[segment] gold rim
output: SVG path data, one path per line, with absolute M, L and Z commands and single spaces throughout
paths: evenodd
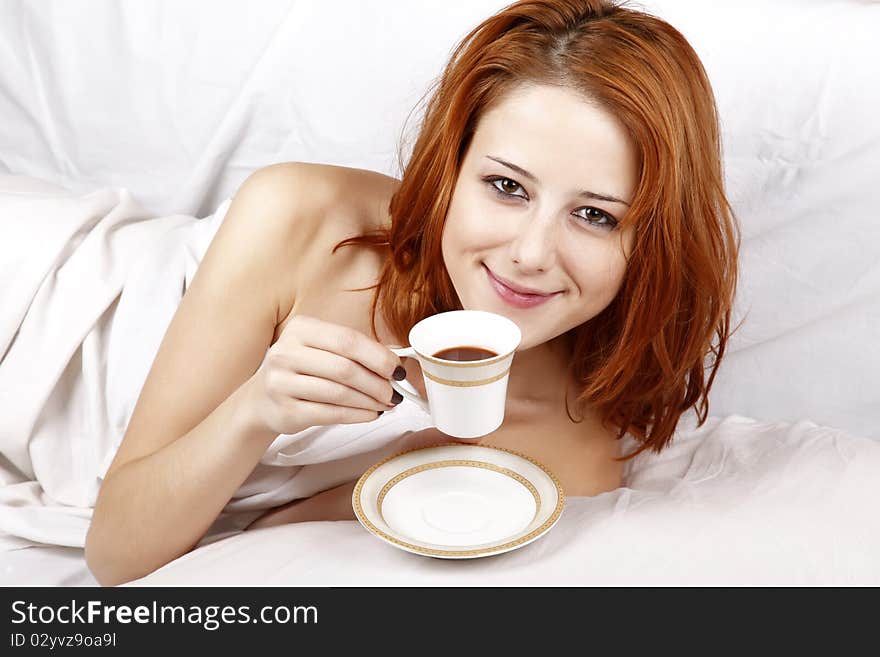
M 475 381 L 457 381 L 440 378 L 433 375 L 423 370 L 422 372 L 423 376 L 437 383 L 449 386 L 460 387 L 470 387 L 486 385 L 499 380 L 508 375 L 510 368 L 493 377 Z
M 452 442 L 405 450 L 393 455 L 373 465 L 359 478 L 352 495 L 352 504 L 358 520 L 373 533 L 391 543 L 410 551 L 429 556 L 467 557 L 485 555 L 508 550 L 533 540 L 549 529 L 558 519 L 564 507 L 565 497 L 561 484 L 555 475 L 542 464 L 534 459 L 520 452 L 496 446 L 478 445 L 485 448 L 505 452 L 527 460 L 544 472 L 552 480 L 557 492 L 557 503 L 552 513 L 542 525 L 525 535 L 503 544 L 473 550 L 443 550 L 425 547 L 403 541 L 379 529 L 366 516 L 360 502 L 360 497 L 363 486 L 372 473 L 384 464 L 405 454 L 431 448 L 451 446 L 460 447 L 472 447 L 473 445 Z
M 513 352 L 488 359 L 476 361 L 469 361 L 465 362 L 440 359 L 420 353 L 416 350 L 419 356 L 424 359 L 433 363 L 444 366 L 464 368 L 469 367 L 479 367 L 494 364 L 503 360 L 511 356 Z

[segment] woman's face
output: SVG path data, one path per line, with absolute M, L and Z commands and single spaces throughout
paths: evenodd
M 547 342 L 599 314 L 613 300 L 621 285 L 633 239 L 632 228 L 623 230 L 616 227 L 629 208 L 637 183 L 637 152 L 620 121 L 570 90 L 553 86 L 522 85 L 481 117 L 468 150 L 455 187 L 442 238 L 442 251 L 445 264 L 464 309 L 488 310 L 505 316 L 517 323 L 523 335 L 520 351 Z

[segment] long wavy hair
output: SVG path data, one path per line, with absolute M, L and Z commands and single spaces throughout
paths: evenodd
M 334 248 L 353 244 L 390 250 L 375 287 L 371 320 L 374 333 L 376 312 L 380 299 L 384 319 L 396 336 L 406 336 L 413 325 L 429 315 L 462 307 L 442 260 L 441 235 L 461 164 L 482 114 L 522 83 L 555 85 L 576 91 L 619 118 L 638 149 L 639 181 L 631 207 L 620 224 L 635 227 L 635 240 L 621 288 L 613 301 L 597 316 L 569 331 L 571 385 L 577 387 L 577 402 L 595 409 L 606 426 L 616 427 L 618 440 L 628 433 L 642 444 L 622 461 L 650 448 L 659 453 L 671 440 L 682 413 L 694 407 L 701 426 L 708 416 L 708 396 L 730 334 L 731 311 L 736 285 L 740 232 L 724 190 L 718 117 L 713 91 L 699 58 L 680 32 L 660 19 L 606 0 L 523 0 L 507 6 L 478 25 L 456 46 L 440 78 L 435 82 L 413 150 L 389 207 L 391 227 L 344 240 Z

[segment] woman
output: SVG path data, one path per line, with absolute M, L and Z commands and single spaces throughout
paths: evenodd
M 418 362 L 398 359 L 388 346 L 405 344 L 409 328 L 427 315 L 463 307 L 504 314 L 518 324 L 524 336 L 511 370 L 504 425 L 480 442 L 514 449 L 540 460 L 558 476 L 568 496 L 593 495 L 621 486 L 621 438 L 627 433 L 655 452 L 667 445 L 683 412 L 694 407 L 705 421 L 711 384 L 725 348 L 735 284 L 738 232 L 723 190 L 717 117 L 711 87 L 696 55 L 679 32 L 658 19 L 599 0 L 524 0 L 508 7 L 475 28 L 456 49 L 427 108 L 424 123 L 401 181 L 368 171 L 293 163 L 270 166 L 253 174 L 240 188 L 163 340 L 120 447 L 102 486 L 86 544 L 87 562 L 100 583 L 113 584 L 139 577 L 194 548 L 279 434 L 295 435 L 311 427 L 371 423 L 401 400 L 389 383 L 404 376 L 424 394 Z M 349 482 L 268 510 L 250 528 L 314 519 L 352 519 Z M 449 440 L 433 428 L 407 436 L 406 446 Z

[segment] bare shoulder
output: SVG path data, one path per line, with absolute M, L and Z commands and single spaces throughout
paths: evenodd
M 298 210 L 342 209 L 354 210 L 369 209 L 379 202 L 387 202 L 400 183 L 397 179 L 375 171 L 318 163 L 286 162 L 267 166 L 256 171 L 245 180 L 236 196 L 245 195 L 260 203 L 264 208 L 287 210 L 288 215 Z
M 387 223 L 387 206 L 400 181 L 375 171 L 317 163 L 287 162 L 267 166 L 252 173 L 239 188 L 235 195 L 242 231 L 260 231 L 265 242 L 272 242 L 275 255 L 286 263 L 290 281 L 305 281 L 309 272 L 315 271 L 317 262 L 326 257 L 327 248 L 346 238 L 371 230 Z M 293 291 L 290 285 L 285 284 L 286 289 Z
M 317 231 L 333 237 L 348 232 L 370 230 L 386 223 L 388 202 L 401 181 L 375 171 L 317 163 L 287 162 L 268 166 L 254 172 L 241 186 L 235 196 L 240 204 L 253 211 L 253 215 L 280 222 L 278 228 L 290 230 L 292 235 L 314 238 Z M 293 242 L 306 245 L 314 242 L 310 239 L 298 239 Z
M 320 209 L 323 216 L 332 215 L 334 221 L 329 223 L 329 227 L 340 232 L 353 231 L 360 233 L 388 224 L 387 212 L 391 197 L 400 184 L 399 180 L 378 172 L 364 169 L 322 164 L 309 164 L 308 176 L 317 179 L 321 194 L 317 202 L 321 205 Z

